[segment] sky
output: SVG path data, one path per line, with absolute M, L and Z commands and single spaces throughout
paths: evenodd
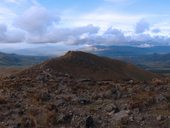
M 0 51 L 7 52 L 21 53 L 26 54 L 26 52 L 32 52 L 36 54 L 58 54 L 68 50 L 83 50 L 90 51 L 99 50 L 94 46 L 101 45 L 109 46 L 112 45 L 124 45 L 142 47 L 149 47 L 161 45 L 170 45 L 170 0 L 0 0 Z

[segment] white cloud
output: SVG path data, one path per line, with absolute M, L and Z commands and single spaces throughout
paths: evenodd
M 19 30 L 10 30 L 6 33 L 7 35 L 7 37 L 5 42 L 10 43 L 19 43 L 25 41 L 25 33 Z
M 103 31 L 107 29 L 109 27 L 113 26 L 115 28 L 121 29 L 125 31 L 132 31 L 133 29 L 134 24 L 142 18 L 145 16 L 141 15 L 130 15 L 118 13 L 112 11 L 108 11 L 101 9 L 102 10 L 98 10 L 88 13 L 79 15 L 78 13 L 77 15 L 71 14 L 63 14 L 61 17 L 63 25 L 64 26 L 69 26 L 67 27 L 73 26 L 71 27 L 80 26 L 84 26 L 90 24 L 92 24 L 100 27 Z
M 137 47 L 144 48 L 152 47 L 152 45 L 147 43 L 146 43 L 142 44 L 141 44 Z
M 56 17 L 50 14 L 44 7 L 37 6 L 33 6 L 27 10 L 20 16 L 19 16 L 15 22 L 16 27 L 20 28 L 28 32 L 32 33 L 36 34 L 34 33 L 39 33 L 39 34 L 43 33 L 47 30 L 48 26 L 52 25 L 54 22 L 58 22 L 59 21 L 59 17 L 56 16 Z
M 115 42 L 115 44 L 119 44 L 123 42 L 126 42 L 127 41 L 125 36 L 123 32 L 120 30 L 113 28 L 108 28 L 104 34 L 103 36 L 105 39 L 107 43 L 108 41 L 114 44 Z
M 7 30 L 7 28 L 5 24 L 0 24 L 0 43 L 2 40 L 3 42 L 6 35 L 5 34 Z
M 158 28 L 155 28 L 151 30 L 153 31 L 151 32 L 156 33 L 160 33 L 162 31 Z
M 73 44 L 71 45 L 79 43 L 78 40 L 79 40 L 83 37 L 81 36 L 85 34 L 88 36 L 88 35 L 92 35 L 98 33 L 99 29 L 99 27 L 96 27 L 92 25 L 87 25 L 87 26 L 71 28 L 54 28 L 49 31 L 43 34 L 45 35 L 41 36 L 43 35 L 29 35 L 27 38 L 27 42 L 36 43 L 58 43 L 62 42 L 66 44 Z
M 21 7 L 24 1 L 28 5 L 23 7 L 23 13 L 18 8 L 19 13 L 12 10 L 12 8 L 4 7 L 0 7 L 0 23 L 2 23 L 0 26 L 0 43 L 14 43 L 23 42 L 35 44 L 42 44 L 46 45 L 47 43 L 58 44 L 64 44 L 70 46 L 82 45 L 85 46 L 86 44 L 86 50 L 96 50 L 93 45 L 103 44 L 104 45 L 128 45 L 132 42 L 144 42 L 140 45 L 146 48 L 148 44 L 151 45 L 155 45 L 161 42 L 166 44 L 169 38 L 168 37 L 170 34 L 170 29 L 169 24 L 167 21 L 163 24 L 155 23 L 149 23 L 142 18 L 148 19 L 146 15 L 132 14 L 126 14 L 107 9 L 98 9 L 88 13 L 78 13 L 74 12 L 61 13 L 60 17 L 54 14 L 57 12 L 51 12 L 46 8 L 41 5 L 35 0 L 6 0 L 6 2 L 12 3 L 22 3 L 20 5 L 14 4 L 14 6 Z M 118 3 L 128 2 L 134 0 L 106 0 L 114 3 Z M 11 22 L 15 22 L 12 25 Z M 156 42 L 155 44 L 152 42 Z M 6 25 L 2 24 L 5 23 Z
M 17 15 L 10 9 L 6 7 L 1 7 L 0 5 L 0 23 L 4 23 L 11 24 L 9 23 L 13 22 L 13 20 Z
M 82 48 L 80 48 L 81 51 L 90 52 L 98 51 L 102 51 L 104 49 L 100 49 L 95 46 L 86 44 L 87 45 L 83 45 Z
M 150 24 L 146 21 L 144 19 L 140 20 L 136 25 L 135 28 L 135 32 L 138 34 L 143 33 L 148 30 L 150 29 Z
M 14 29 L 16 30 L 9 30 L 7 26 L 4 24 L 0 24 L 0 43 L 16 43 L 21 42 L 25 40 L 25 34 L 21 31 Z
M 7 26 L 4 24 L 0 24 L 0 33 L 5 33 L 7 30 Z

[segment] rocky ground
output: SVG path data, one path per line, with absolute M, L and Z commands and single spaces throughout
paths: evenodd
M 52 73 L 51 69 L 47 68 L 38 72 L 37 74 L 33 74 L 34 78 L 26 75 L 12 75 L 8 77 L 0 78 L 0 128 L 170 128 L 170 80 L 166 79 L 162 80 L 155 79 L 150 82 L 139 82 L 130 80 L 117 83 L 112 81 L 99 81 L 88 79 L 74 77 L 70 75 L 59 72 Z

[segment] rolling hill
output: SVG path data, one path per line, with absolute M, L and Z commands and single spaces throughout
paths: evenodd
M 0 67 L 19 67 L 24 66 L 22 67 L 26 66 L 30 66 L 36 64 L 37 64 L 44 61 L 48 59 L 48 57 L 40 56 L 31 56 L 12 54 L 8 54 L 0 52 Z
M 111 58 L 120 60 L 134 64 L 146 70 L 158 73 L 165 74 L 165 75 L 170 74 L 170 47 L 168 46 L 157 46 L 145 48 L 134 47 L 130 46 L 113 46 L 109 47 L 103 46 L 98 46 L 96 47 L 100 50 L 98 51 L 96 51 L 95 54 L 103 56 L 106 56 Z
M 72 75 L 75 77 L 84 78 L 88 78 L 98 80 L 127 80 L 131 79 L 138 80 L 150 80 L 155 77 L 159 77 L 157 75 L 147 71 L 141 69 L 131 64 L 123 62 L 124 61 L 114 60 L 109 58 L 97 56 L 95 55 L 79 51 L 73 52 L 75 51 L 70 51 L 65 54 L 65 55 L 58 58 L 54 58 L 41 64 L 35 66 L 20 73 L 23 75 L 29 75 L 33 77 L 35 77 L 37 71 L 38 74 L 40 71 L 51 70 L 52 74 L 54 74 L 57 72 L 67 73 Z

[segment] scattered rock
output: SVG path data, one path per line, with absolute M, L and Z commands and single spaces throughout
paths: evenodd
M 124 118 L 128 117 L 130 112 L 129 110 L 125 110 L 127 111 L 123 110 L 119 112 L 114 115 L 114 120 L 119 121 L 123 119 Z

